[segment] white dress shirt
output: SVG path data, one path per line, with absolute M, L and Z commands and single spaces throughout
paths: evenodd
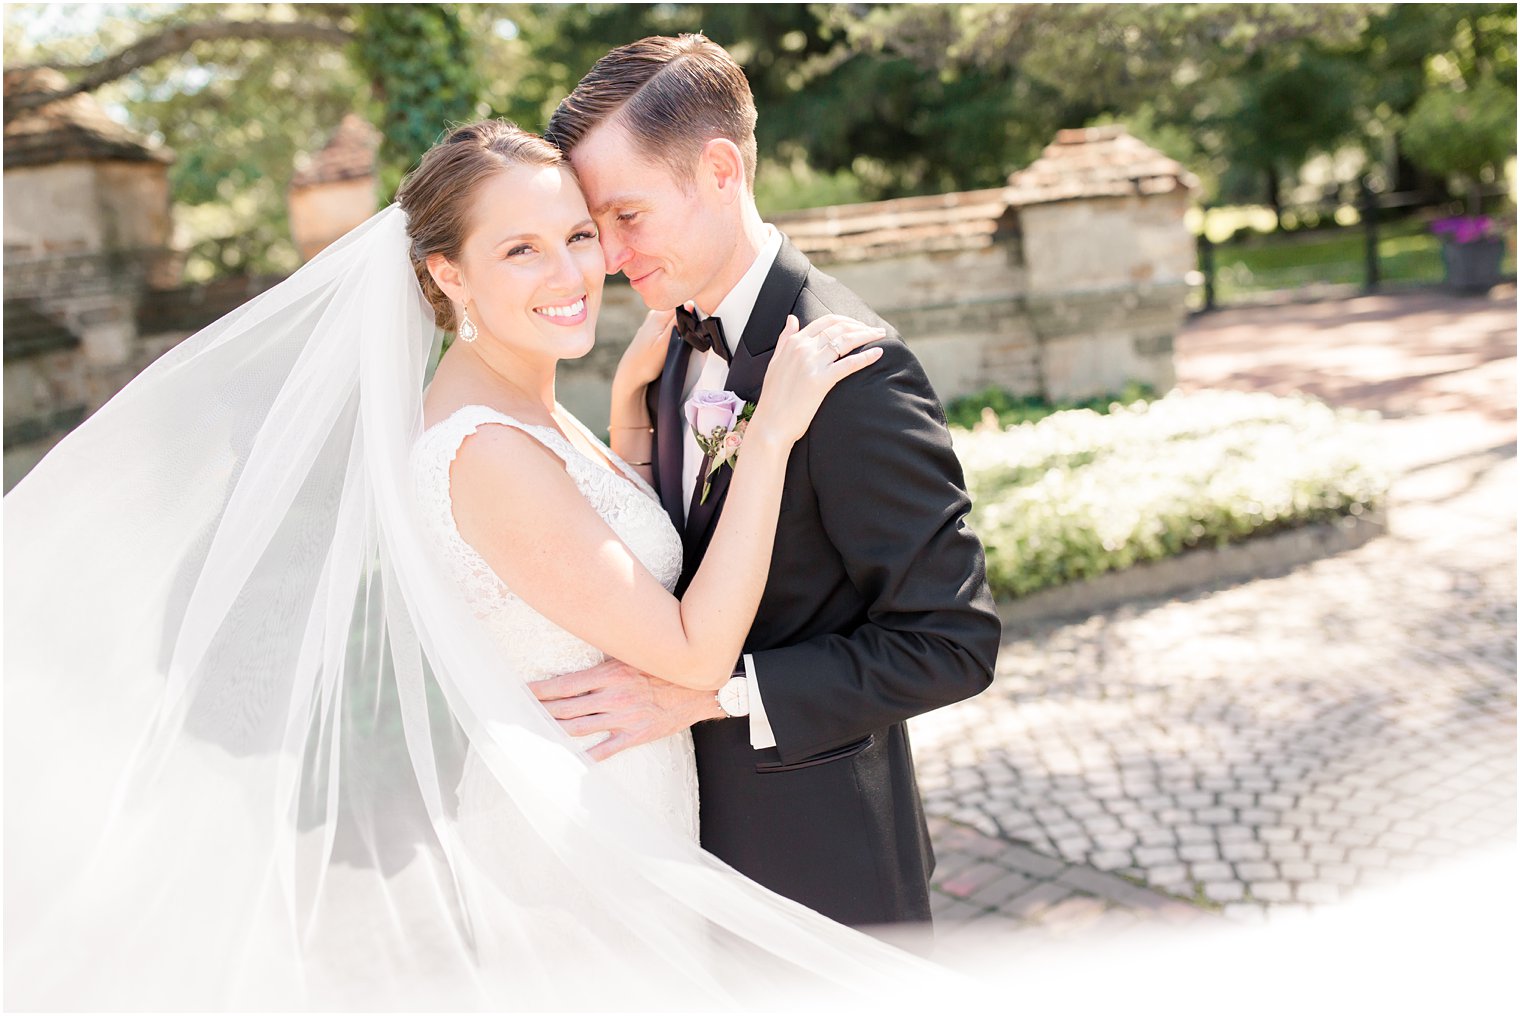
M 710 315 L 719 319 L 731 355 L 736 351 L 762 286 L 780 252 L 782 236 L 774 227 L 766 224 L 767 238 L 751 266 Z M 696 390 L 724 390 L 729 366 L 717 353 L 692 350 L 682 395 L 682 406 Z M 766 716 L 752 656 L 745 653 L 743 660 L 749 687 L 750 719 L 749 732 L 751 746 L 756 749 L 776 747 L 776 740 Z M 683 409 L 681 420 L 683 435 L 683 512 L 688 514 L 703 458 Z M 697 310 L 698 319 L 708 317 L 699 306 Z

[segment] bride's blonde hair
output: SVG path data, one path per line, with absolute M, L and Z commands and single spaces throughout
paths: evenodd
M 403 181 L 395 199 L 406 214 L 410 256 L 416 276 L 441 328 L 452 332 L 457 327 L 455 308 L 427 270 L 426 260 L 436 253 L 456 262 L 469 229 L 471 205 L 480 183 L 495 173 L 519 166 L 551 166 L 567 164 L 561 152 L 547 141 L 503 119 L 489 119 L 455 128 L 427 152 L 417 167 Z

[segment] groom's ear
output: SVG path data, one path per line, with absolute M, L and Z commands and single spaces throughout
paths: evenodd
M 712 181 L 719 197 L 726 203 L 734 202 L 748 189 L 743 158 L 737 145 L 729 139 L 719 137 L 710 140 L 703 146 L 700 164 Z

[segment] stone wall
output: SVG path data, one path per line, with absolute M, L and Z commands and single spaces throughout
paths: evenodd
M 172 230 L 168 177 L 160 164 L 145 162 L 76 162 L 7 169 L 4 178 L 4 244 L 7 275 L 18 262 L 23 273 L 27 264 L 57 263 L 57 259 L 111 252 L 131 252 L 135 273 L 154 282 L 173 283 L 164 273 L 177 267 L 164 257 Z M 35 275 L 26 275 L 26 281 L 6 279 L 7 294 L 36 286 Z M 157 251 L 160 257 L 143 257 Z
M 1172 341 L 1186 314 L 1187 276 L 1194 266 L 1194 241 L 1182 222 L 1189 200 L 1185 190 L 1163 195 L 1107 197 L 1033 205 L 1020 210 L 1026 245 L 1033 253 L 1028 260 L 1024 309 L 1032 331 L 1038 338 L 1037 392 L 1053 400 L 1080 399 L 1117 391 L 1134 380 L 1164 391 L 1173 385 Z
M 30 93 L 59 91 L 68 84 L 64 75 L 52 68 L 17 68 L 4 73 L 4 486 L 7 491 L 57 442 L 189 331 L 168 334 L 143 326 L 148 294 L 178 282 L 181 257 L 171 249 L 172 221 L 168 168 L 173 154 L 115 122 L 88 92 L 30 107 L 20 100 Z
M 3 476 L 4 488 L 7 492 L 68 433 L 119 391 L 148 365 L 191 333 L 180 331 L 133 336 L 121 360 L 108 363 L 92 362 L 81 348 L 63 345 L 23 358 L 7 359 L 4 368 L 4 443 Z
M 145 293 L 178 275 L 177 257 L 169 248 L 171 226 L 168 181 L 163 162 L 95 160 L 6 168 L 5 177 L 4 489 L 9 490 L 57 441 L 178 339 L 142 333 L 139 320 Z
M 281 281 L 277 278 L 236 278 L 201 285 L 143 291 L 132 298 L 124 320 L 113 319 L 112 333 L 125 337 L 110 347 L 81 340 L 78 333 L 38 307 L 36 301 L 18 297 L 5 301 L 4 426 L 4 490 L 9 491 L 61 438 L 107 401 L 161 355 L 198 330 Z

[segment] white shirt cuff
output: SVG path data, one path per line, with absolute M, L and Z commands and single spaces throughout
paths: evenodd
M 748 686 L 750 711 L 749 716 L 749 737 L 752 749 L 774 748 L 777 743 L 766 714 L 757 679 L 752 655 L 744 654 L 743 660 Z

